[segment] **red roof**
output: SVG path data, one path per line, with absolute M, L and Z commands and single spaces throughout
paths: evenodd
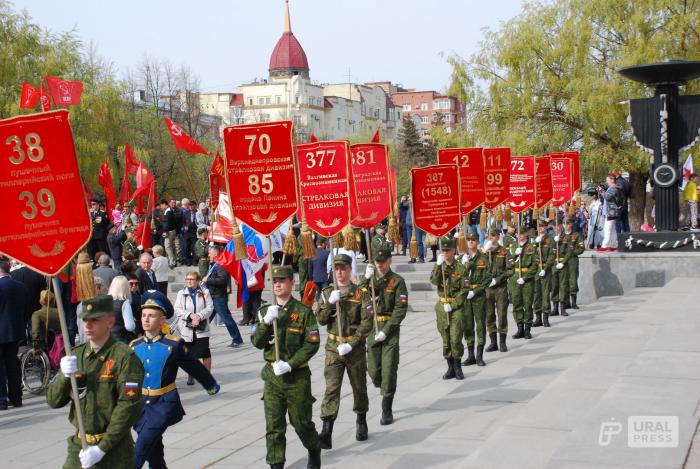
M 302 47 L 292 32 L 285 32 L 277 43 L 270 57 L 269 70 L 286 69 L 297 69 L 308 70 L 309 68 L 306 55 Z

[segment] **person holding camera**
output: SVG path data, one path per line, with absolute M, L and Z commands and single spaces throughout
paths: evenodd
M 201 360 L 207 369 L 211 371 L 211 352 L 209 344 L 210 332 L 209 321 L 214 309 L 213 301 L 209 290 L 200 283 L 202 277 L 196 270 L 186 273 L 186 286 L 178 292 L 174 306 L 176 319 L 174 325 L 178 335 L 184 339 L 192 355 Z M 192 376 L 188 376 L 187 385 L 194 385 L 194 380 Z

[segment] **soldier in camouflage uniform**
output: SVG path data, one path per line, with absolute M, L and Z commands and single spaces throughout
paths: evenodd
M 370 255 L 374 256 L 376 252 L 381 249 L 389 248 L 389 244 L 386 235 L 386 227 L 383 223 L 378 223 L 375 228 L 375 234 L 371 241 L 371 251 Z M 374 259 L 370 259 L 371 262 Z
M 534 245 L 537 250 L 539 260 L 538 267 L 538 273 L 534 280 L 534 305 L 533 309 L 536 318 L 531 327 L 550 327 L 549 318 L 551 311 L 551 304 L 550 300 L 551 288 L 552 269 L 555 264 L 554 241 L 547 233 L 548 223 L 544 220 L 538 220 L 538 234 L 534 241 Z
M 565 268 L 569 255 L 568 243 L 564 242 L 563 228 L 559 226 L 559 233 L 555 227 L 555 234 L 553 238 L 554 244 L 555 265 L 552 271 L 551 294 L 553 305 L 552 316 L 569 316 L 565 308 L 565 304 L 567 293 L 567 281 L 566 276 L 567 272 Z
M 437 263 L 434 267 L 431 276 L 431 283 L 437 286 L 438 300 L 435 306 L 436 319 L 437 327 L 442 339 L 442 348 L 443 356 L 447 362 L 447 370 L 442 378 L 463 380 L 464 376 L 461 367 L 461 361 L 464 351 L 462 337 L 464 333 L 462 308 L 466 294 L 464 283 L 466 276 L 466 268 L 455 258 L 456 248 L 456 242 L 454 238 L 442 237 L 439 242 L 442 253 L 437 257 Z
M 502 242 L 504 248 L 509 249 L 512 244 L 517 244 L 516 226 L 512 223 L 508 223 L 505 234 L 503 236 L 503 244 Z
M 308 468 L 321 468 L 320 456 L 321 450 L 317 433 L 312 418 L 312 406 L 314 399 L 311 393 L 311 373 L 308 362 L 319 349 L 319 331 L 316 318 L 310 308 L 291 296 L 294 281 L 292 266 L 274 266 L 272 270 L 273 288 L 277 305 L 263 305 L 258 312 L 259 322 L 253 327 L 251 341 L 256 348 L 263 349 L 266 363 L 260 374 L 264 382 L 263 396 L 266 424 L 267 462 L 272 469 L 283 469 L 285 460 L 286 440 L 286 414 L 309 455 Z M 279 361 L 276 361 L 275 342 L 279 344 Z M 273 323 L 276 319 L 277 335 L 273 334 Z
M 575 309 L 579 309 L 577 303 L 579 264 L 578 256 L 582 254 L 585 250 L 585 245 L 584 240 L 579 232 L 573 230 L 573 224 L 577 221 L 573 217 L 566 220 L 565 233 L 562 238 L 562 242 L 567 243 L 567 248 L 568 258 L 566 264 L 566 276 L 567 289 L 570 299 L 571 308 Z
M 392 409 L 397 381 L 397 372 L 399 361 L 399 339 L 400 325 L 406 315 L 408 304 L 408 293 L 404 279 L 391 270 L 391 250 L 386 246 L 374 252 L 374 263 L 367 266 L 364 277 L 360 285 L 364 292 L 371 292 L 370 285 L 370 278 L 374 283 L 376 298 L 376 326 L 368 336 L 368 372 L 375 387 L 380 388 L 382 397 L 382 416 L 380 420 L 380 425 L 388 425 L 394 422 Z
M 507 285 L 508 279 L 513 273 L 513 267 L 508 249 L 499 245 L 500 229 L 491 229 L 490 238 L 484 245 L 485 254 L 488 258 L 491 269 L 492 280 L 486 290 L 486 323 L 491 342 L 486 352 L 499 350 L 507 353 L 506 339 L 508 326 L 507 320 L 508 300 L 508 290 Z M 497 332 L 499 336 L 499 346 L 496 345 L 496 336 Z
M 509 251 L 511 255 L 514 273 L 509 282 L 509 291 L 513 306 L 513 315 L 519 331 L 511 337 L 515 339 L 525 338 L 530 340 L 532 337 L 530 332 L 533 318 L 533 309 L 534 279 L 537 274 L 539 259 L 534 245 L 528 241 L 529 236 L 526 227 L 522 226 L 518 238 L 518 243 L 510 245 Z
M 197 231 L 197 239 L 194 245 L 194 255 L 198 262 L 198 268 L 199 274 L 203 277 L 207 276 L 210 265 L 209 257 L 208 253 L 209 249 L 209 245 L 207 238 L 209 231 L 207 227 L 200 227 Z
M 135 462 L 134 444 L 131 434 L 131 428 L 139 418 L 142 410 L 141 387 L 144 376 L 144 369 L 141 362 L 128 345 L 116 341 L 109 333 L 114 323 L 113 300 L 110 295 L 101 295 L 93 299 L 84 301 L 81 316 L 88 341 L 74 348 L 74 355 L 61 358 L 61 370 L 47 389 L 47 402 L 51 408 L 60 408 L 71 402 L 70 421 L 78 429 L 77 417 L 71 399 L 70 375 L 75 374 L 80 392 L 80 404 L 86 433 L 87 449 L 81 449 L 81 437 L 78 430 L 68 438 L 68 455 L 62 468 L 67 469 L 92 467 L 109 469 L 120 468 L 133 469 Z
M 461 364 L 468 366 L 475 364 L 479 366 L 485 366 L 483 359 L 486 331 L 486 305 L 485 290 L 492 280 L 490 264 L 486 255 L 479 251 L 479 234 L 470 232 L 466 234 L 467 246 L 467 252 L 461 258 L 466 270 L 465 282 L 465 300 L 463 309 L 465 338 L 467 342 L 468 358 Z M 477 345 L 477 353 L 475 359 L 474 350 L 475 334 Z
M 353 410 L 357 415 L 356 424 L 356 441 L 365 441 L 368 436 L 366 414 L 368 410 L 366 340 L 367 335 L 372 328 L 372 309 L 370 296 L 350 281 L 352 273 L 352 258 L 345 254 L 339 254 L 334 257 L 334 273 L 337 283 L 338 291 L 332 286 L 322 290 L 317 317 L 319 325 L 327 325 L 328 333 L 324 373 L 326 385 L 326 389 L 321 408 L 322 430 L 319 436 L 322 449 L 332 449 L 332 437 L 333 425 L 338 413 L 341 387 L 346 369 L 353 392 L 354 403 Z M 342 344 L 340 338 L 337 309 L 339 304 L 342 327 Z
M 122 261 L 132 261 L 136 260 L 139 256 L 139 251 L 138 246 L 134 237 L 134 232 L 133 227 L 129 226 L 124 229 L 126 234 L 127 238 L 122 244 Z

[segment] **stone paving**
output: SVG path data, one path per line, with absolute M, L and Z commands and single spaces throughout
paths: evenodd
M 498 467 L 541 468 L 700 467 L 700 436 L 690 449 L 698 422 L 700 352 L 698 307 L 692 293 L 697 281 L 678 277 L 662 288 L 634 289 L 622 297 L 606 297 L 573 313 L 569 318 L 552 317 L 552 329 L 533 328 L 534 340 L 509 340 L 509 353 L 485 353 L 486 367 L 465 367 L 465 381 L 440 380 L 444 368 L 432 305 L 433 295 L 424 283 L 432 264 L 409 266 L 398 256 L 395 269 L 405 275 L 412 290 L 409 297 L 412 307 L 401 329 L 401 360 L 393 426 L 379 426 L 381 396 L 370 387 L 369 439 L 362 443 L 355 441 L 351 391 L 346 379 L 338 421 L 335 426 L 333 449 L 323 453 L 323 467 L 354 468 L 471 468 Z M 247 345 L 235 350 L 226 347 L 229 341 L 224 327 L 213 327 L 213 372 L 223 387 L 220 394 L 211 398 L 198 386 L 186 386 L 183 372 L 177 381 L 187 416 L 165 434 L 166 459 L 170 468 L 225 467 L 265 467 L 265 430 L 259 373 L 262 366 L 261 352 L 248 344 L 248 327 L 241 328 Z M 25 398 L 25 407 L 0 413 L 3 468 L 59 468 L 65 457 L 65 439 L 73 430 L 67 420 L 67 409 L 49 410 L 43 396 Z M 674 448 L 628 448 L 628 416 L 675 416 L 679 417 L 678 446 Z M 311 362 L 315 422 L 320 429 L 319 409 L 324 387 L 322 350 Z M 288 430 L 287 468 L 306 468 L 306 452 L 290 426 Z M 600 445 L 601 423 L 619 421 L 622 430 L 605 446 Z

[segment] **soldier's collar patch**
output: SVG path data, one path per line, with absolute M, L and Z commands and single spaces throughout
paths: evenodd
M 112 359 L 108 359 L 104 361 L 102 373 L 100 376 L 100 379 L 111 379 L 115 378 L 115 377 L 112 371 L 115 364 L 115 361 Z
M 392 289 L 393 287 L 395 282 L 395 278 L 392 276 L 389 281 L 387 287 L 387 289 Z
M 299 314 L 295 311 L 290 316 L 290 320 L 293 322 L 297 322 L 299 318 Z

